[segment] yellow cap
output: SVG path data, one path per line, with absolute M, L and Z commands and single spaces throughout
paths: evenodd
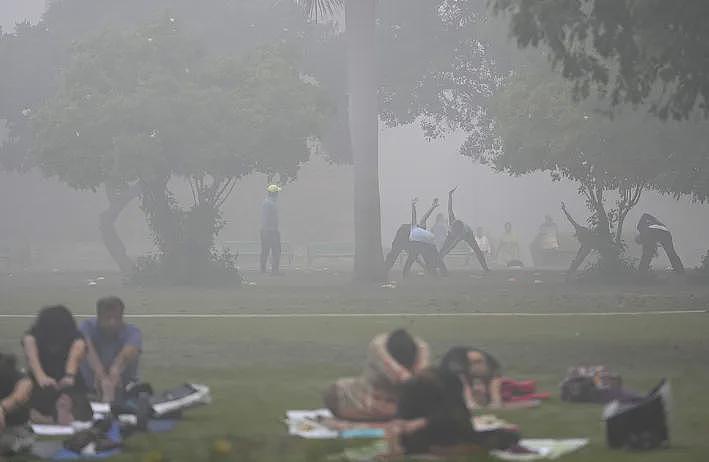
M 279 186 L 275 184 L 270 184 L 272 185 L 268 185 L 266 189 L 269 193 L 277 193 L 282 191 L 282 188 Z

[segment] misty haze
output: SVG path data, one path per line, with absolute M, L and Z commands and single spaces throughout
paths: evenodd
M 709 402 L 703 391 L 709 377 L 709 130 L 709 5 L 704 2 L 497 0 L 0 0 L 0 460 L 111 458 L 120 461 L 356 461 L 423 457 L 441 460 L 696 461 L 709 455 Z

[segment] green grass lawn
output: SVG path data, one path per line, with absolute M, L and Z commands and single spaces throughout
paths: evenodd
M 115 461 L 155 459 L 155 454 L 174 462 L 206 460 L 277 461 L 321 460 L 343 449 L 343 442 L 309 442 L 288 437 L 281 421 L 287 409 L 320 407 L 320 391 L 338 376 L 359 373 L 369 339 L 378 332 L 402 326 L 430 341 L 435 357 L 440 357 L 448 347 L 460 344 L 479 346 L 496 353 L 510 377 L 538 379 L 542 389 L 555 393 L 568 365 L 605 363 L 623 376 L 628 387 L 649 390 L 662 376 L 671 379 L 675 404 L 671 416 L 672 449 L 646 453 L 626 453 L 606 450 L 599 406 L 562 404 L 556 397 L 535 410 L 501 412 L 503 418 L 519 424 L 525 437 L 589 437 L 592 445 L 563 459 L 570 461 L 709 461 L 709 399 L 706 392 L 709 381 L 709 315 L 703 313 L 667 316 L 509 317 L 428 318 L 406 316 L 390 318 L 143 319 L 134 320 L 144 331 L 143 377 L 160 388 L 191 380 L 211 386 L 215 403 L 192 412 L 169 434 L 137 436 L 128 440 L 126 452 Z M 709 290 L 671 279 L 657 286 L 634 287 L 566 285 L 558 273 L 499 273 L 486 277 L 460 272 L 441 282 L 416 277 L 394 289 L 362 288 L 349 284 L 347 275 L 330 272 L 292 272 L 284 279 L 250 276 L 257 285 L 236 289 L 165 288 L 159 289 L 124 288 L 111 274 L 96 287 L 86 286 L 87 274 L 21 274 L 0 279 L 0 313 L 33 314 L 45 303 L 65 302 L 77 313 L 91 313 L 96 298 L 110 293 L 125 298 L 130 313 L 317 313 L 555 312 L 644 311 L 675 309 L 707 309 Z M 0 320 L 0 350 L 19 352 L 19 337 L 32 320 L 4 318 Z M 214 442 L 223 437 L 233 442 L 233 451 L 226 457 L 210 453 Z

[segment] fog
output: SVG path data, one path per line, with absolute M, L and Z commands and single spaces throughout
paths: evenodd
M 559 204 L 563 199 L 577 219 L 584 220 L 588 213 L 573 184 L 566 182 L 553 182 L 547 174 L 512 177 L 497 173 L 460 155 L 458 151 L 465 138 L 463 134 L 453 134 L 443 139 L 427 141 L 417 123 L 405 127 L 380 129 L 380 180 L 382 215 L 382 238 L 384 247 L 389 246 L 397 226 L 410 220 L 410 199 L 417 196 L 425 205 L 436 196 L 443 204 L 439 211 L 445 213 L 447 191 L 457 185 L 456 213 L 473 227 L 483 226 L 493 239 L 501 233 L 505 222 L 510 221 L 521 241 L 523 261 L 531 262 L 527 247 L 546 214 L 551 215 L 564 233 L 572 231 L 560 211 Z M 37 172 L 23 175 L 2 172 L 0 176 L 0 240 L 6 247 L 16 244 L 32 248 L 34 268 L 113 269 L 114 265 L 102 244 L 97 226 L 99 214 L 107 205 L 103 192 L 75 191 L 55 180 L 42 178 Z M 301 254 L 308 243 L 323 241 L 353 242 L 352 195 L 352 172 L 350 167 L 331 164 L 315 154 L 300 171 L 297 178 L 286 185 L 281 197 L 282 230 L 283 238 Z M 647 192 L 627 220 L 626 231 L 632 230 L 640 214 L 647 211 L 656 215 L 671 227 L 679 253 L 688 266 L 695 266 L 709 244 L 705 230 L 709 224 L 709 212 L 706 206 Z M 266 178 L 262 175 L 251 175 L 240 180 L 222 210 L 226 225 L 218 237 L 218 245 L 230 241 L 258 241 L 259 213 Z M 118 223 L 119 233 L 133 258 L 153 250 L 152 238 L 135 199 L 123 212 Z M 44 0 L 3 1 L 0 7 L 0 23 L 4 31 L 12 31 L 14 23 L 25 21 L 36 22 L 42 14 Z M 630 242 L 631 253 L 637 254 L 637 246 Z M 177 190 L 187 195 L 184 185 Z M 6 136 L 0 130 L 0 140 Z

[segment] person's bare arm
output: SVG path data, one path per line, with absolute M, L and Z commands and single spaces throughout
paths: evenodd
M 402 383 L 409 379 L 412 375 L 410 371 L 398 363 L 389 353 L 386 347 L 388 337 L 387 334 L 382 334 L 375 337 L 370 344 L 370 354 L 376 357 L 383 369 L 382 371 L 389 379 L 393 383 Z
M 561 203 L 561 208 L 567 218 L 574 228 L 578 231 L 581 227 L 573 218 L 567 210 L 564 202 Z
M 418 350 L 416 359 L 415 363 L 413 367 L 413 373 L 416 374 L 420 372 L 428 366 L 430 361 L 430 349 L 427 343 L 422 340 L 416 339 L 416 343 Z
M 95 381 L 98 383 L 106 378 L 108 374 L 103 365 L 96 351 L 95 347 L 93 343 L 89 338 L 85 338 L 86 344 L 87 358 L 89 365 L 94 373 Z
M 489 407 L 496 409 L 503 407 L 503 402 L 502 398 L 501 389 L 502 382 L 501 377 L 493 377 L 488 385 L 490 400 Z
M 433 202 L 431 206 L 426 212 L 419 222 L 419 226 L 423 228 L 426 228 L 427 221 L 435 209 L 439 206 L 439 202 L 437 198 L 433 200 Z
M 85 356 L 86 352 L 86 342 L 82 339 L 76 339 L 71 345 L 65 367 L 65 376 L 59 381 L 59 386 L 63 388 L 71 387 L 75 385 L 75 378 L 81 362 Z
M 137 358 L 141 351 L 137 347 L 130 345 L 126 345 L 119 353 L 113 363 L 110 367 L 108 372 L 111 377 L 115 379 L 118 379 L 129 364 Z
M 39 352 L 36 340 L 34 336 L 27 334 L 23 339 L 22 344 L 27 363 L 35 379 L 41 388 L 52 387 L 56 387 L 57 385 L 56 381 L 47 375 L 42 367 L 39 357 Z
M 448 208 L 449 222 L 449 226 L 452 226 L 456 219 L 455 216 L 453 209 L 453 196 L 457 188 L 458 187 L 456 187 L 449 191 L 448 198 Z

